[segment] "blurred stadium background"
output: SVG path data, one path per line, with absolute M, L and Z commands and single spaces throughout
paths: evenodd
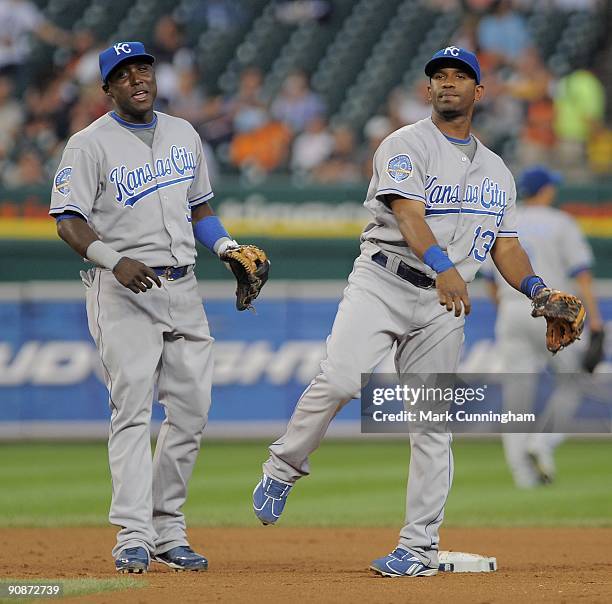
M 596 253 L 595 271 L 605 319 L 612 319 L 612 128 L 612 3 L 588 0 L 503 1 L 483 0 L 249 0 L 106 0 L 0 0 L 0 318 L 0 437 L 9 439 L 30 436 L 104 436 L 108 411 L 96 352 L 88 334 L 79 271 L 84 265 L 56 235 L 54 222 L 47 217 L 50 185 L 66 139 L 111 108 L 100 89 L 97 54 L 112 41 L 142 39 L 156 57 L 160 109 L 186 118 L 199 130 L 206 145 L 215 193 L 213 206 L 237 240 L 260 244 L 272 256 L 273 278 L 258 304 L 258 317 L 233 310 L 233 283 L 219 262 L 203 251 L 197 270 L 212 330 L 218 341 L 211 435 L 273 435 L 281 429 L 302 389 L 316 370 L 344 283 L 358 249 L 358 236 L 367 218 L 361 205 L 370 175 L 373 150 L 391 130 L 429 115 L 422 65 L 434 50 L 452 43 L 479 51 L 487 93 L 473 123 L 478 136 L 503 157 L 516 173 L 533 162 L 549 165 L 565 176 L 557 204 L 578 218 Z M 492 352 L 494 309 L 474 284 L 475 310 L 468 324 L 464 364 L 480 371 Z M 354 435 L 358 405 L 349 405 L 333 430 Z
M 67 138 L 110 109 L 99 83 L 98 53 L 112 41 L 140 39 L 156 57 L 160 110 L 187 118 L 199 131 L 207 149 L 215 194 L 213 206 L 237 240 L 260 244 L 272 256 L 273 276 L 257 306 L 258 316 L 234 312 L 232 281 L 219 262 L 203 252 L 196 270 L 211 328 L 217 340 L 214 398 L 209 435 L 220 437 L 274 436 L 281 431 L 302 389 L 316 371 L 344 283 L 358 249 L 358 236 L 367 218 L 361 205 L 370 175 L 373 150 L 390 131 L 429 115 L 422 66 L 435 49 L 454 43 L 477 51 L 483 67 L 486 97 L 475 115 L 474 132 L 517 172 L 533 163 L 547 164 L 565 176 L 557 204 L 578 218 L 596 253 L 595 273 L 604 319 L 612 320 L 612 2 L 593 0 L 494 1 L 490 0 L 136 0 L 130 3 L 119 0 L 0 0 L 0 319 L 0 439 L 105 437 L 109 412 L 97 355 L 88 333 L 79 272 L 84 265 L 56 235 L 54 222 L 47 217 L 51 181 Z M 475 307 L 466 330 L 464 369 L 483 371 L 493 355 L 494 310 L 477 281 L 472 289 Z M 359 431 L 359 408 L 350 404 L 333 425 L 332 434 L 354 437 Z M 3 448 L 18 459 L 26 450 Z
M 479 52 L 487 94 L 474 119 L 475 134 L 503 157 L 516 175 L 528 164 L 543 163 L 564 174 L 557 204 L 577 218 L 595 251 L 596 288 L 609 334 L 612 309 L 612 6 L 611 0 L 137 0 L 0 0 L 0 462 L 0 526 L 20 547 L 6 547 L 0 577 L 22 572 L 36 577 L 35 563 L 27 571 L 13 563 L 16 550 L 54 561 L 71 576 L 83 563 L 79 538 L 65 531 L 55 548 L 74 538 L 73 558 L 43 554 L 38 532 L 29 543 L 18 531 L 24 527 L 105 526 L 111 489 L 105 448 L 109 411 L 97 353 L 88 332 L 80 272 L 86 265 L 56 236 L 55 223 L 47 215 L 52 179 L 67 138 L 110 109 L 99 83 L 98 52 L 114 41 L 142 40 L 156 57 L 160 110 L 187 118 L 201 134 L 208 155 L 215 195 L 212 205 L 236 240 L 260 244 L 272 258 L 272 278 L 257 303 L 257 316 L 234 311 L 234 280 L 216 259 L 202 249 L 196 271 L 217 351 L 211 419 L 185 507 L 190 526 L 256 526 L 249 499 L 265 453 L 265 442 L 282 431 L 298 397 L 316 371 L 367 217 L 362 205 L 370 175 L 373 150 L 390 131 L 429 115 L 422 66 L 435 50 L 453 43 Z M 566 442 L 559 451 L 557 480 L 554 485 L 528 492 L 515 489 L 498 440 L 459 439 L 455 446 L 456 475 L 446 514 L 448 527 L 555 526 L 612 526 L 611 440 L 593 438 Z M 328 442 L 313 456 L 314 477 L 304 482 L 282 521 L 290 526 L 397 527 L 401 524 L 408 444 L 402 438 L 350 440 L 359 435 L 359 405 L 353 401 L 332 424 L 331 435 L 345 438 Z M 495 358 L 494 333 L 495 310 L 478 281 L 470 287 L 474 307 L 466 328 L 463 370 L 484 372 Z M 612 337 L 608 337 L 606 371 L 612 370 Z M 227 554 L 227 539 L 219 536 L 218 559 Z M 105 551 L 97 554 L 98 565 L 110 571 Z M 538 540 L 526 532 L 526 551 Z M 550 581 L 567 574 L 569 560 Z M 154 405 L 154 420 L 162 419 L 161 407 Z M 504 549 L 493 537 L 492 548 Z

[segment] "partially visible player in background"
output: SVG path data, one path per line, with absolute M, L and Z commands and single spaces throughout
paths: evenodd
M 523 203 L 516 206 L 519 238 L 530 259 L 536 273 L 563 291 L 572 291 L 572 279 L 577 287 L 578 293 L 586 308 L 591 340 L 596 343 L 603 339 L 603 324 L 592 285 L 592 251 L 575 220 L 567 213 L 551 207 L 561 180 L 559 175 L 542 166 L 535 166 L 523 171 L 518 182 L 518 191 Z M 538 374 L 548 366 L 557 372 L 578 372 L 583 364 L 580 349 L 573 346 L 552 357 L 546 347 L 544 335 L 547 325 L 541 321 L 534 321 L 529 315 L 529 301 L 506 283 L 491 262 L 483 267 L 483 274 L 487 279 L 490 294 L 498 309 L 495 331 L 503 372 Z M 516 485 L 521 488 L 531 488 L 552 481 L 555 473 L 554 450 L 564 438 L 562 433 L 502 434 L 505 455 Z M 504 384 L 504 407 L 510 409 L 533 410 L 536 405 L 537 380 L 528 379 L 512 380 Z M 559 414 L 571 414 L 579 401 L 579 391 L 565 382 L 551 396 L 549 404 Z M 586 369 L 592 371 L 594 367 L 589 365 Z

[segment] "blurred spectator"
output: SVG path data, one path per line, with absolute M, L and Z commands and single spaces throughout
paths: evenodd
M 235 95 L 224 98 L 218 97 L 207 102 L 205 111 L 207 120 L 202 129 L 204 138 L 214 146 L 230 140 L 234 133 L 244 133 L 260 128 L 270 121 L 267 105 L 263 97 L 262 88 L 263 77 L 261 71 L 255 67 L 248 67 L 240 73 L 238 90 Z
M 226 103 L 225 109 L 232 118 L 232 124 L 234 132 L 248 132 L 256 129 L 266 124 L 269 120 L 267 104 L 264 99 L 262 88 L 263 78 L 261 70 L 256 67 L 250 67 L 245 69 L 240 76 L 239 88 L 237 94 Z
M 203 3 L 205 12 L 207 25 L 209 29 L 224 31 L 228 31 L 236 27 L 237 24 L 241 22 L 244 16 L 242 13 L 244 9 L 237 4 L 234 0 L 208 0 Z M 191 4 L 200 4 L 196 2 Z
M 602 129 L 605 110 L 605 91 L 603 86 L 596 76 L 586 69 L 578 69 L 559 80 L 555 93 L 554 100 L 555 119 L 554 126 L 558 141 L 558 158 L 561 165 L 567 173 L 578 175 L 584 171 L 586 145 L 595 133 Z
M 233 164 L 244 170 L 249 170 L 253 168 L 258 172 L 268 173 L 279 168 L 284 165 L 288 156 L 291 133 L 287 126 L 281 122 L 270 122 L 256 129 L 236 135 L 231 142 L 230 151 L 230 157 Z
M 479 20 L 478 16 L 472 13 L 464 14 L 461 24 L 459 28 L 452 37 L 453 43 L 456 46 L 467 49 L 473 52 L 478 51 L 478 30 Z
M 553 76 L 542 60 L 539 51 L 533 47 L 525 50 L 516 65 L 515 71 L 511 75 L 508 80 L 505 90 L 515 98 L 529 102 L 536 101 L 549 95 L 553 84 Z
M 319 95 L 310 89 L 308 79 L 304 72 L 298 70 L 289 74 L 283 83 L 280 93 L 273 102 L 271 108 L 271 114 L 274 118 L 283 122 L 291 128 L 294 133 L 301 132 L 309 121 L 314 118 L 323 116 L 325 112 L 325 104 Z
M 373 157 L 376 150 L 385 138 L 394 131 L 393 125 L 391 121 L 387 116 L 377 115 L 369 119 L 364 126 L 364 130 L 365 144 L 361 150 L 360 165 L 362 175 L 364 179 L 370 180 L 373 172 Z
M 158 21 L 155 27 L 154 41 L 149 50 L 155 58 L 155 69 L 158 92 L 158 99 L 163 109 L 176 97 L 178 89 L 179 71 L 193 67 L 194 61 L 194 56 L 192 51 L 185 46 L 182 30 L 176 20 L 171 15 L 163 15 Z
M 75 33 L 73 46 L 74 48 L 74 55 L 66 69 L 71 69 L 75 81 L 82 86 L 100 82 L 99 59 L 99 53 L 107 46 L 98 40 L 95 34 L 90 30 L 82 30 Z
M 3 184 L 8 188 L 14 188 L 38 185 L 44 185 L 48 184 L 49 175 L 44 170 L 40 155 L 31 149 L 20 154 L 17 158 L 16 162 L 8 165 L 3 174 Z
M 293 172 L 306 174 L 329 158 L 334 148 L 334 139 L 331 133 L 327 129 L 326 121 L 322 117 L 318 116 L 311 119 L 307 124 L 305 130 L 296 137 L 293 143 L 291 157 L 291 169 Z
M 99 81 L 82 88 L 78 101 L 73 105 L 70 111 L 70 120 L 68 136 L 74 134 L 94 121 L 112 109 L 110 100 L 104 95 L 100 95 L 100 83 Z
M 334 140 L 334 147 L 329 159 L 318 166 L 312 172 L 314 181 L 323 184 L 341 183 L 362 182 L 362 177 L 359 162 L 359 155 L 357 150 L 354 131 L 347 125 L 339 125 L 334 128 L 332 132 Z
M 13 96 L 14 83 L 8 76 L 0 76 L 0 159 L 4 158 L 12 149 L 14 145 L 16 135 L 22 124 L 24 117 L 22 106 Z
M 173 12 L 177 22 L 196 35 L 207 29 L 220 32 L 229 32 L 237 29 L 250 20 L 255 9 L 244 2 L 237 2 L 233 0 L 208 0 L 204 1 L 194 0 L 189 2 L 176 2 L 177 6 Z
M 400 113 L 405 125 L 414 123 L 430 116 L 432 109 L 431 103 L 429 99 L 428 80 L 420 78 L 415 83 L 409 95 L 405 97 L 400 109 Z
M 43 157 L 51 157 L 62 140 L 57 135 L 52 120 L 45 116 L 39 116 L 28 120 L 19 134 L 18 140 L 16 142 L 15 149 L 18 154 L 26 150 L 34 150 Z
M 554 151 L 556 144 L 556 139 L 553 126 L 554 116 L 553 100 L 546 96 L 538 100 L 529 103 L 518 143 L 516 168 L 522 169 L 527 166 L 535 163 L 547 165 L 554 168 Z
M 70 35 L 57 27 L 47 20 L 34 3 L 29 0 L 0 0 L 0 73 L 16 73 L 26 60 L 30 50 L 29 35 L 33 34 L 40 39 L 49 44 L 59 46 L 69 46 L 71 42 Z
M 513 98 L 523 102 L 524 106 L 524 116 L 518 144 L 517 163 L 517 168 L 522 168 L 532 164 L 545 164 L 550 165 L 552 161 L 551 155 L 554 149 L 556 142 L 553 125 L 554 109 L 551 95 L 554 87 L 554 81 L 553 76 L 541 59 L 540 54 L 534 47 L 525 51 L 516 65 L 516 70 L 509 78 L 505 87 L 506 93 Z
M 431 115 L 431 105 L 429 101 L 428 80 L 424 78 L 419 77 L 415 82 L 410 93 L 400 86 L 393 89 L 389 96 L 387 105 L 388 109 L 388 115 L 395 130 L 406 125 L 414 123 Z
M 524 104 L 519 100 L 506 93 L 505 85 L 497 69 L 482 69 L 486 93 L 482 99 L 476 106 L 473 123 L 473 128 L 483 143 L 499 154 L 504 152 L 503 146 L 509 139 L 519 133 L 523 122 L 523 110 Z
M 322 22 L 331 14 L 332 8 L 330 0 L 276 0 L 275 5 L 275 13 L 276 19 L 280 22 L 292 25 L 309 21 L 317 21 Z
M 612 129 L 604 128 L 595 133 L 591 138 L 587 145 L 587 153 L 589 160 L 590 167 L 595 173 L 600 174 L 608 175 L 612 174 Z
M 70 118 L 69 113 L 71 106 L 78 101 L 79 90 L 73 83 L 69 73 L 61 72 L 58 76 L 47 82 L 40 83 L 27 89 L 24 95 L 28 114 L 28 120 L 41 120 L 51 123 L 54 133 L 58 138 L 62 139 L 68 136 Z
M 513 10 L 510 0 L 496 0 L 492 8 L 492 13 L 485 16 L 481 19 L 478 28 L 478 43 L 480 50 L 490 53 L 501 63 L 511 63 L 517 60 L 522 53 L 532 44 L 530 36 L 523 18 Z
M 172 100 L 169 107 L 169 112 L 173 115 L 180 117 L 190 122 L 198 130 L 206 118 L 206 109 L 205 104 L 206 98 L 203 90 L 199 83 L 199 74 L 194 66 L 178 70 L 177 93 Z

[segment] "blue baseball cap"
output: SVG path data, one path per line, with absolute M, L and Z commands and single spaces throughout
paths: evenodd
M 151 64 L 155 61 L 154 57 L 146 52 L 143 42 L 134 41 L 129 42 L 118 42 L 103 51 L 99 54 L 99 64 L 102 81 L 106 83 L 109 75 L 117 66 L 125 61 L 139 57 L 146 58 Z
M 556 186 L 562 183 L 562 178 L 560 174 L 552 171 L 544 166 L 533 166 L 522 173 L 519 178 L 519 192 L 522 197 L 531 197 L 537 194 L 543 187 L 551 184 Z
M 481 76 L 480 66 L 477 58 L 475 54 L 465 49 L 454 46 L 450 46 L 439 50 L 435 53 L 425 66 L 425 74 L 430 77 L 434 74 L 441 64 L 452 62 L 460 63 L 462 67 L 467 68 L 468 72 L 472 74 L 477 84 L 480 84 Z

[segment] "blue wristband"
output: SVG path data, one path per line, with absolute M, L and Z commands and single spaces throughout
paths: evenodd
M 520 291 L 529 298 L 533 299 L 536 294 L 542 289 L 547 287 L 542 278 L 536 275 L 531 275 L 522 279 L 520 286 Z
M 423 255 L 423 261 L 437 273 L 441 273 L 455 266 L 442 249 L 437 245 L 432 245 L 427 249 Z
M 213 215 L 214 216 L 207 216 L 198 221 L 193 227 L 194 236 L 204 246 L 214 253 L 214 246 L 217 241 L 222 238 L 231 238 L 217 216 Z

